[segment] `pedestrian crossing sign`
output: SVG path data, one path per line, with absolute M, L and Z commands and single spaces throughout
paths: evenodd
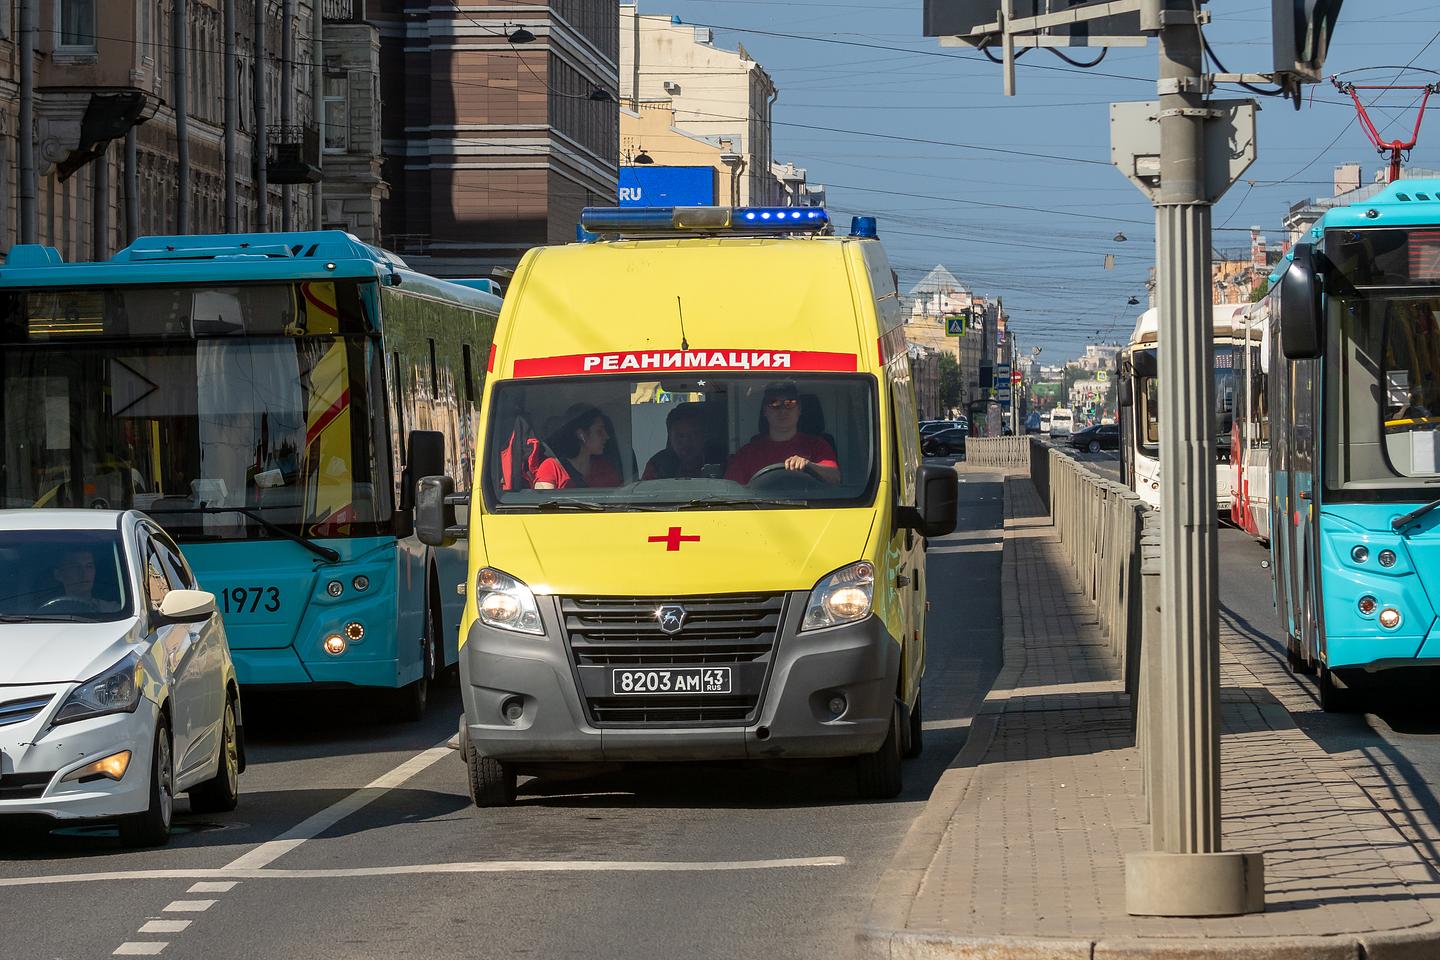
M 953 315 L 946 318 L 946 335 L 954 337 L 963 337 L 965 334 L 965 319 L 963 316 Z

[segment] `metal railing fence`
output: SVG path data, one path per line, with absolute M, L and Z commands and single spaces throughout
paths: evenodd
M 1028 468 L 1031 462 L 1030 439 L 1023 436 L 1017 437 L 969 438 L 966 442 L 966 462 L 972 466 Z

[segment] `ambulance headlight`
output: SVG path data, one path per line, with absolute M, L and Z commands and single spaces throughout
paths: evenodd
M 533 593 L 526 585 L 511 576 L 487 567 L 477 572 L 475 601 L 481 621 L 489 626 L 535 635 L 543 635 L 544 630 Z
M 869 562 L 862 561 L 850 565 L 827 576 L 817 583 L 810 593 L 801 629 L 806 630 L 819 629 L 862 620 L 870 614 L 873 601 L 874 569 Z

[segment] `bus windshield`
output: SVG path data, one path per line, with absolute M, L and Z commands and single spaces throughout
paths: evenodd
M 1229 344 L 1217 344 L 1214 349 L 1215 442 L 1218 448 L 1227 449 L 1231 446 L 1235 398 L 1236 373 L 1235 368 L 1235 348 Z
M 1357 495 L 1390 499 L 1434 498 L 1434 485 L 1440 485 L 1440 294 L 1359 293 L 1330 299 L 1331 326 L 1341 347 L 1326 382 L 1333 401 L 1327 405 L 1327 480 L 1338 491 L 1370 491 Z
M 872 498 L 878 474 L 877 421 L 874 378 L 862 376 L 797 376 L 782 380 L 756 374 L 659 379 L 654 373 L 631 376 L 525 379 L 505 382 L 495 389 L 486 450 L 486 498 L 497 508 L 623 510 L 627 509 L 800 507 L 858 505 Z
M 179 540 L 268 539 L 283 531 L 307 537 L 373 536 L 390 522 L 388 483 L 378 483 L 371 383 L 380 383 L 378 350 L 347 313 L 340 283 L 240 288 L 153 288 L 149 290 L 8 293 L 0 301 L 0 332 L 5 342 L 0 364 L 0 443 L 5 507 L 63 507 L 136 508 L 152 514 Z

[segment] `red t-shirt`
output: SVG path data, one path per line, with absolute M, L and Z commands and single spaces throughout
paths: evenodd
M 799 455 L 818 465 L 838 468 L 837 454 L 823 438 L 808 434 L 798 433 L 784 442 L 764 438 L 753 440 L 738 451 L 727 468 L 726 479 L 741 483 L 748 483 L 758 471 L 767 466 L 783 462 L 790 456 Z
M 608 460 L 592 460 L 590 477 L 584 479 L 583 484 L 577 484 L 565 467 L 557 458 L 552 457 L 545 460 L 535 472 L 534 483 L 550 483 L 558 490 L 576 486 L 595 487 L 618 487 L 621 483 L 621 478 Z

